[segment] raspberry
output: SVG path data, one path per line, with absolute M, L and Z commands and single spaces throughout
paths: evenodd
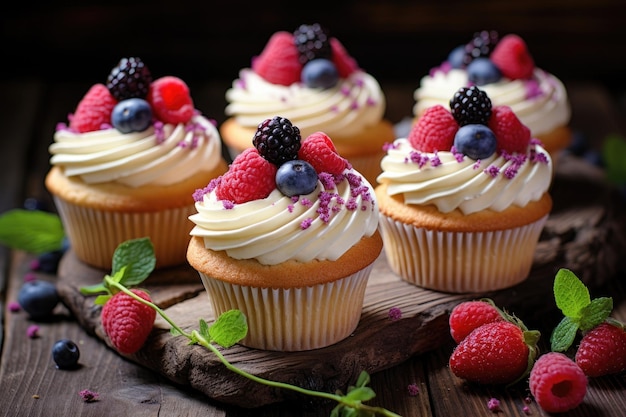
M 329 41 L 330 37 L 327 30 L 317 23 L 309 25 L 305 24 L 299 26 L 294 32 L 294 41 L 299 54 L 299 62 L 303 65 L 312 60 L 318 58 L 331 59 L 332 51 Z
M 345 169 L 347 165 L 346 160 L 338 154 L 332 141 L 324 132 L 316 132 L 307 137 L 303 142 L 297 158 L 309 162 L 315 169 L 317 173 L 327 172 L 336 175 L 341 174 Z
M 510 153 L 514 152 L 525 153 L 530 142 L 531 136 L 530 130 L 524 125 L 521 122 L 509 106 L 495 106 L 492 110 L 492 114 L 489 120 L 488 125 L 495 135 L 497 139 L 497 150 L 501 151 L 503 150 Z
M 339 40 L 335 38 L 331 38 L 330 43 L 332 50 L 332 61 L 335 65 L 341 78 L 346 78 L 359 68 L 358 64 L 354 58 L 348 54 L 344 47 Z
M 253 59 L 252 64 L 252 69 L 259 75 L 269 82 L 275 84 L 287 86 L 300 81 L 302 66 L 298 58 L 299 54 L 294 42 L 293 34 L 282 31 L 274 34 L 269 40 L 261 54 Z
M 626 370 L 626 332 L 623 327 L 603 322 L 583 335 L 575 356 L 575 361 L 587 376 L 591 377 L 595 377 L 622 372 Z
M 450 333 L 456 343 L 459 343 L 475 329 L 484 324 L 499 321 L 503 321 L 504 319 L 499 310 L 491 303 L 484 301 L 467 301 L 459 304 L 453 308 L 449 318 Z
M 482 124 L 486 125 L 491 114 L 492 104 L 486 93 L 475 86 L 463 87 L 458 90 L 450 101 L 450 106 L 451 112 L 457 122 L 461 126 L 468 124 Z
M 262 157 L 255 148 L 248 148 L 238 155 L 230 166 L 229 171 L 222 176 L 220 185 L 215 189 L 217 198 L 221 200 L 228 200 L 238 204 L 267 197 L 275 188 L 275 179 L 277 167 Z
M 99 130 L 106 126 L 110 126 L 112 112 L 117 102 L 104 84 L 94 84 L 88 91 L 79 103 L 74 114 L 70 118 L 69 128 L 79 133 L 82 133 Z
M 299 128 L 292 125 L 291 120 L 278 116 L 276 116 L 271 119 L 267 119 L 260 123 L 253 137 L 253 144 L 261 156 L 277 166 L 287 161 L 296 159 L 301 145 L 301 137 Z
M 122 292 L 118 292 L 106 302 L 102 309 L 101 315 L 102 325 L 112 344 L 120 353 L 129 355 L 138 351 L 144 344 L 152 329 L 156 315 L 156 311 L 152 308 L 136 300 L 127 294 Z M 141 290 L 133 289 L 130 291 L 145 300 L 151 301 L 149 295 Z
M 107 87 L 116 100 L 120 101 L 131 98 L 138 98 L 145 99 L 149 91 L 152 80 L 151 73 L 140 58 L 136 57 L 122 58 L 119 62 L 117 66 L 113 68 L 107 79 Z
M 550 352 L 540 356 L 535 363 L 530 373 L 529 384 L 530 390 L 535 399 L 540 407 L 547 412 L 552 413 L 558 413 L 570 410 L 578 406 L 583 400 L 587 390 L 587 379 L 578 365 L 564 354 L 556 352 Z
M 509 34 L 502 38 L 491 54 L 490 58 L 504 76 L 511 79 L 527 79 L 532 77 L 534 69 L 534 62 L 523 39 L 518 36 L 513 34 Z
M 188 122 L 194 114 L 194 105 L 188 87 L 184 81 L 179 78 L 172 76 L 165 76 L 154 81 L 151 85 L 147 100 L 150 104 L 155 115 L 161 122 L 175 124 Z
M 454 142 L 454 138 L 459 126 L 452 115 L 446 108 L 441 105 L 436 105 L 427 109 L 412 128 L 408 139 L 414 149 L 425 152 L 444 151 L 450 150 Z
M 475 59 L 481 57 L 488 57 L 491 52 L 498 43 L 499 35 L 497 31 L 491 30 L 492 31 L 485 30 L 474 33 L 474 37 L 472 39 L 464 48 L 463 65 L 467 66 Z

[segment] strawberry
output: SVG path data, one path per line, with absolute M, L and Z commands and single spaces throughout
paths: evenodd
M 536 355 L 536 343 L 540 334 L 536 331 L 525 331 L 517 325 L 507 321 L 497 321 L 481 325 L 475 329 L 456 346 L 449 360 L 449 366 L 454 375 L 469 381 L 485 384 L 507 384 L 515 382 L 524 377 L 529 371 L 529 365 L 533 362 Z
M 603 322 L 586 333 L 583 336 L 576 352 L 575 359 L 576 362 L 587 376 L 591 377 L 595 377 L 622 372 L 626 370 L 626 332 L 620 323 L 613 323 Z
M 112 344 L 120 353 L 129 355 L 138 351 L 144 344 L 152 329 L 156 315 L 156 311 L 151 307 L 140 302 L 124 292 L 119 292 L 114 295 L 104 304 L 101 314 L 102 325 Z M 151 302 L 150 296 L 144 291 L 137 289 L 132 289 L 131 292 L 144 299 Z
M 299 61 L 299 53 L 295 44 L 293 34 L 284 31 L 280 31 L 273 34 L 261 54 L 253 59 L 252 64 L 252 69 L 258 74 L 270 83 L 287 86 L 300 81 L 301 77 L 302 64 Z
M 454 307 L 450 314 L 449 319 L 450 332 L 453 339 L 458 344 L 475 329 L 484 324 L 499 321 L 505 320 L 499 309 L 490 301 L 477 300 L 463 302 Z
M 529 382 L 530 391 L 541 408 L 545 411 L 551 413 L 561 413 L 572 409 L 578 406 L 583 400 L 587 390 L 587 379 L 578 365 L 564 354 L 557 352 L 550 352 L 540 356 L 534 365 L 530 373 Z
M 228 172 L 222 176 L 219 184 L 216 189 L 216 196 L 221 200 L 227 200 L 239 204 L 258 199 L 266 198 L 276 187 L 275 179 L 277 167 L 261 156 L 256 148 L 248 148 L 238 155 L 230 166 Z
M 532 77 L 535 65 L 533 59 L 528 50 L 526 44 L 522 38 L 514 34 L 509 34 L 501 38 L 490 55 L 490 59 L 505 77 L 512 79 L 528 79 Z
M 69 128 L 77 132 L 82 133 L 99 130 L 106 126 L 111 126 L 111 114 L 117 102 L 104 84 L 94 84 L 88 91 L 79 103 L 74 114 L 70 118 Z
M 161 122 L 175 124 L 188 122 L 194 114 L 194 105 L 187 85 L 182 79 L 172 76 L 165 76 L 153 81 L 150 87 L 147 100 L 150 104 L 155 115 Z
M 298 153 L 298 158 L 310 163 L 315 169 L 317 173 L 327 172 L 336 175 L 342 174 L 347 165 L 346 160 L 338 154 L 332 141 L 324 132 L 317 132 L 310 135 L 304 140 Z
M 508 106 L 493 106 L 492 113 L 489 119 L 488 126 L 493 132 L 497 139 L 497 150 L 500 151 L 526 153 L 529 144 L 531 139 L 531 131 L 525 126 Z
M 332 60 L 336 67 L 341 78 L 346 78 L 359 68 L 358 64 L 354 58 L 348 54 L 344 47 L 339 40 L 335 38 L 331 38 L 330 42 L 332 53 Z
M 427 109 L 412 128 L 410 133 L 408 139 L 414 149 L 424 152 L 445 151 L 450 150 L 453 145 L 455 135 L 459 128 L 459 126 L 452 115 L 451 112 L 441 105 L 436 105 Z

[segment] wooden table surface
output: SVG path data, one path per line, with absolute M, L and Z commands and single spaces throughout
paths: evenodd
M 7 310 L 8 302 L 15 301 L 33 255 L 0 247 L 0 348 L 0 416 L 7 416 L 158 416 L 327 416 L 334 405 L 296 396 L 294 400 L 257 408 L 244 408 L 217 402 L 193 389 L 177 385 L 155 372 L 120 356 L 97 338 L 85 331 L 64 306 L 59 306 L 54 321 L 39 323 L 39 337 L 30 340 L 25 333 L 32 323 L 23 312 L 14 313 Z M 23 205 L 27 198 L 35 198 L 53 210 L 51 200 L 43 185 L 43 179 L 49 167 L 47 148 L 51 142 L 55 124 L 63 121 L 89 86 L 77 84 L 49 84 L 34 79 L 0 82 L 1 117 L 3 132 L 0 141 L 0 213 Z M 486 403 L 492 396 L 500 400 L 502 412 L 495 415 L 526 416 L 523 407 L 528 405 L 530 416 L 547 416 L 534 402 L 524 401 L 529 395 L 523 384 L 510 390 L 466 384 L 451 374 L 446 364 L 454 345 L 451 339 L 438 349 L 412 357 L 398 365 L 373 374 L 371 385 L 378 396 L 370 403 L 384 407 L 403 416 L 447 416 L 454 415 L 493 416 Z M 623 120 L 609 92 L 595 83 L 577 83 L 568 86 L 573 107 L 572 127 L 585 134 L 596 147 L 607 134 L 614 132 L 624 133 Z M 626 374 L 591 380 L 587 396 L 582 406 L 562 415 L 579 417 L 598 416 L 623 417 L 626 409 Z M 223 121 L 223 93 L 229 83 L 209 82 L 190 87 L 197 106 L 210 117 Z M 614 275 L 597 277 L 602 284 L 594 288 L 592 296 L 612 295 L 616 304 L 612 317 L 626 321 L 626 276 L 623 271 Z M 61 337 L 77 341 L 81 350 L 80 369 L 72 371 L 56 370 L 51 357 L 51 345 Z M 413 86 L 389 83 L 383 84 L 388 98 L 390 119 L 396 122 L 410 114 Z M 86 388 L 99 393 L 100 401 L 87 403 L 77 393 Z M 418 395 L 409 395 L 407 387 L 414 383 L 419 389 Z M 53 280 L 57 277 L 37 273 L 41 278 Z M 546 304 L 551 301 L 552 294 L 545 294 Z

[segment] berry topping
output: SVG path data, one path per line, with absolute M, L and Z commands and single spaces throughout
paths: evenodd
M 330 37 L 326 29 L 319 24 L 315 23 L 310 25 L 304 24 L 299 26 L 294 32 L 294 40 L 299 56 L 299 62 L 303 65 L 312 60 L 319 58 L 332 59 L 332 49 L 330 43 Z
M 481 57 L 488 57 L 493 49 L 498 43 L 499 35 L 497 31 L 491 30 L 492 31 L 484 30 L 474 34 L 474 36 L 469 43 L 465 45 L 465 53 L 463 59 L 463 64 L 466 66 L 470 64 L 474 59 Z
M 451 312 L 449 318 L 450 333 L 455 342 L 458 344 L 475 329 L 484 324 L 505 320 L 499 309 L 491 302 L 475 300 L 463 302 L 455 306 Z
M 460 45 L 451 50 L 447 58 L 447 62 L 451 68 L 459 69 L 465 67 L 464 59 L 465 55 L 465 45 Z
M 441 105 L 436 105 L 427 109 L 410 131 L 408 139 L 414 149 L 424 152 L 446 151 L 451 149 L 453 144 L 455 135 L 459 128 L 459 126 L 452 115 L 451 112 Z
M 499 69 L 502 75 L 511 79 L 528 79 L 532 77 L 534 69 L 534 62 L 523 39 L 518 36 L 510 33 L 502 38 L 491 54 L 490 59 Z
M 80 355 L 80 351 L 76 343 L 68 339 L 63 339 L 56 341 L 52 348 L 52 357 L 58 369 L 73 369 L 77 367 Z
M 450 101 L 450 108 L 454 118 L 460 126 L 468 124 L 482 124 L 486 125 L 491 115 L 492 107 L 491 101 L 485 92 L 474 86 L 469 87 L 463 87 L 458 90 Z
M 18 293 L 17 301 L 23 310 L 27 312 L 32 319 L 37 320 L 46 319 L 50 318 L 54 309 L 60 300 L 56 287 L 53 283 L 41 280 L 33 280 L 23 284 Z
M 330 88 L 336 85 L 339 79 L 339 75 L 336 66 L 330 60 L 322 58 L 317 58 L 306 63 L 303 68 L 301 75 L 302 82 L 309 88 L 321 88 L 323 89 Z
M 489 120 L 488 125 L 495 135 L 497 139 L 497 147 L 499 151 L 503 150 L 509 153 L 516 152 L 521 153 L 525 153 L 532 137 L 530 131 L 525 125 L 524 126 L 509 106 L 495 106 L 492 110 L 492 114 Z
M 501 73 L 497 66 L 489 59 L 484 57 L 480 57 L 472 61 L 466 68 L 469 82 L 479 86 L 497 82 L 501 79 Z
M 622 326 L 618 323 L 614 323 L 603 322 L 583 335 L 577 350 L 575 357 L 576 362 L 587 376 L 592 377 L 597 377 L 610 374 L 620 373 L 626 370 L 626 332 Z
M 287 86 L 300 81 L 302 66 L 298 58 L 299 54 L 294 42 L 293 34 L 282 31 L 274 33 L 259 56 L 254 58 L 252 62 L 252 69 L 259 75 L 269 82 L 273 84 L 283 85 Z
M 109 299 L 104 305 L 101 312 L 101 317 L 102 325 L 112 344 L 121 354 L 132 354 L 138 351 L 144 344 L 152 329 L 156 315 L 156 310 L 149 306 L 140 302 L 124 292 L 118 292 Z M 133 293 L 143 299 L 151 302 L 150 296 L 142 290 L 136 289 L 130 289 Z
M 291 121 L 280 116 L 276 116 L 271 119 L 264 120 L 258 127 L 253 138 L 253 145 L 258 151 L 260 155 L 270 162 L 278 166 L 287 161 L 296 159 L 301 146 L 301 140 L 300 131 L 298 127 L 292 125 Z
M 256 148 L 248 148 L 238 155 L 229 167 L 229 171 L 222 176 L 219 185 L 215 190 L 218 199 L 230 201 L 234 203 L 239 204 L 258 199 L 266 198 L 276 187 L 275 180 L 277 167 L 261 156 Z
M 112 110 L 118 102 L 111 94 L 104 84 L 94 84 L 88 91 L 79 103 L 74 114 L 70 118 L 69 128 L 79 133 L 82 133 L 99 130 L 103 127 L 110 124 Z
M 302 143 L 301 149 L 298 153 L 298 158 L 309 162 L 315 169 L 318 174 L 325 172 L 335 175 L 341 174 L 345 169 L 347 165 L 346 160 L 338 154 L 334 145 L 330 138 L 324 132 L 316 132 L 307 137 Z
M 583 372 L 577 364 L 562 353 L 554 352 L 549 352 L 540 356 L 534 365 L 530 374 L 529 383 L 530 390 L 538 404 L 544 411 L 551 413 L 560 413 L 573 409 L 582 403 L 587 390 L 587 379 Z
M 140 58 L 136 57 L 122 58 L 119 62 L 117 66 L 113 68 L 107 79 L 107 87 L 115 99 L 119 101 L 131 98 L 140 98 L 144 99 L 147 95 L 149 91 L 152 78 L 150 71 Z
M 289 197 L 300 195 L 306 195 L 311 193 L 316 189 L 318 178 L 317 173 L 311 164 L 305 161 L 299 160 L 290 160 L 281 165 L 277 170 L 275 178 L 276 186 L 281 193 Z
M 186 123 L 190 120 L 194 113 L 194 105 L 188 87 L 184 81 L 177 77 L 171 76 L 165 76 L 154 81 L 151 85 L 147 100 L 150 104 L 155 115 L 161 122 L 174 124 L 181 123 Z
M 140 98 L 129 98 L 121 101 L 114 107 L 111 118 L 111 124 L 118 130 L 123 133 L 140 132 L 148 128 L 152 122 L 152 111 L 148 102 Z
M 346 78 L 358 69 L 358 65 L 356 61 L 353 57 L 348 54 L 344 47 L 339 40 L 335 38 L 331 38 L 330 43 L 332 51 L 332 60 L 336 67 L 341 78 Z
M 454 146 L 457 151 L 475 160 L 486 159 L 496 151 L 497 143 L 496 137 L 491 129 L 484 125 L 480 124 L 469 124 L 460 127 L 455 136 L 454 141 Z

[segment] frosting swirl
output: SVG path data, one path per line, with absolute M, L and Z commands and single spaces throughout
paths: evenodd
M 342 137 L 354 135 L 381 121 L 385 110 L 385 98 L 377 81 L 369 74 L 361 70 L 356 71 L 346 78 L 340 79 L 336 86 L 328 89 L 310 88 L 301 83 L 295 83 L 288 86 L 271 84 L 248 67 L 240 71 L 239 78 L 234 81 L 232 86 L 226 93 L 226 98 L 229 103 L 225 110 L 226 115 L 235 117 L 238 124 L 245 127 L 256 128 L 260 122 L 277 114 L 290 120 L 300 128 L 303 138 L 317 131 L 323 131 L 332 137 Z
M 133 187 L 148 185 L 170 185 L 191 177 L 197 172 L 214 169 L 221 159 L 221 142 L 216 128 L 213 123 L 203 116 L 196 113 L 188 123 L 154 125 L 142 132 L 124 134 L 114 128 L 82 133 L 76 133 L 66 129 L 60 129 L 55 132 L 54 141 L 49 148 L 51 155 L 50 164 L 64 167 L 64 174 L 69 177 L 78 177 L 88 184 L 114 182 Z
M 487 209 L 500 212 L 513 205 L 523 207 L 531 201 L 538 201 L 549 187 L 552 176 L 552 166 L 549 154 L 537 143 L 533 141 L 527 154 L 495 154 L 484 160 L 474 160 L 466 156 L 448 151 L 439 151 L 435 153 L 426 153 L 415 150 L 406 138 L 396 139 L 381 162 L 383 173 L 376 179 L 381 183 L 387 183 L 387 192 L 391 195 L 403 194 L 405 204 L 421 205 L 434 204 L 441 212 L 446 213 L 458 209 L 465 215 Z
M 261 264 L 274 265 L 290 260 L 305 262 L 313 260 L 336 260 L 365 236 L 372 236 L 378 228 L 378 210 L 372 187 L 360 174 L 352 169 L 345 169 L 343 174 L 335 177 L 326 173 L 320 174 L 316 189 L 311 194 L 288 198 L 276 189 L 266 198 L 233 205 L 217 199 L 214 189 L 196 200 L 197 213 L 189 217 L 195 225 L 190 235 L 203 237 L 206 248 L 216 251 L 224 250 L 233 259 L 257 259 Z
M 562 82 L 553 75 L 539 68 L 535 68 L 533 78 L 529 80 L 512 80 L 503 77 L 499 82 L 479 86 L 481 90 L 485 91 L 490 98 L 493 105 L 505 105 L 510 107 L 519 118 L 523 124 L 527 126 L 535 136 L 547 133 L 557 127 L 566 125 L 570 121 L 571 111 L 566 91 Z M 414 91 L 415 104 L 413 110 L 414 115 L 418 116 L 427 108 L 437 104 L 441 104 L 448 108 L 450 99 L 459 88 L 470 85 L 466 71 L 462 69 L 449 69 L 437 68 L 429 75 L 422 78 L 419 87 Z

